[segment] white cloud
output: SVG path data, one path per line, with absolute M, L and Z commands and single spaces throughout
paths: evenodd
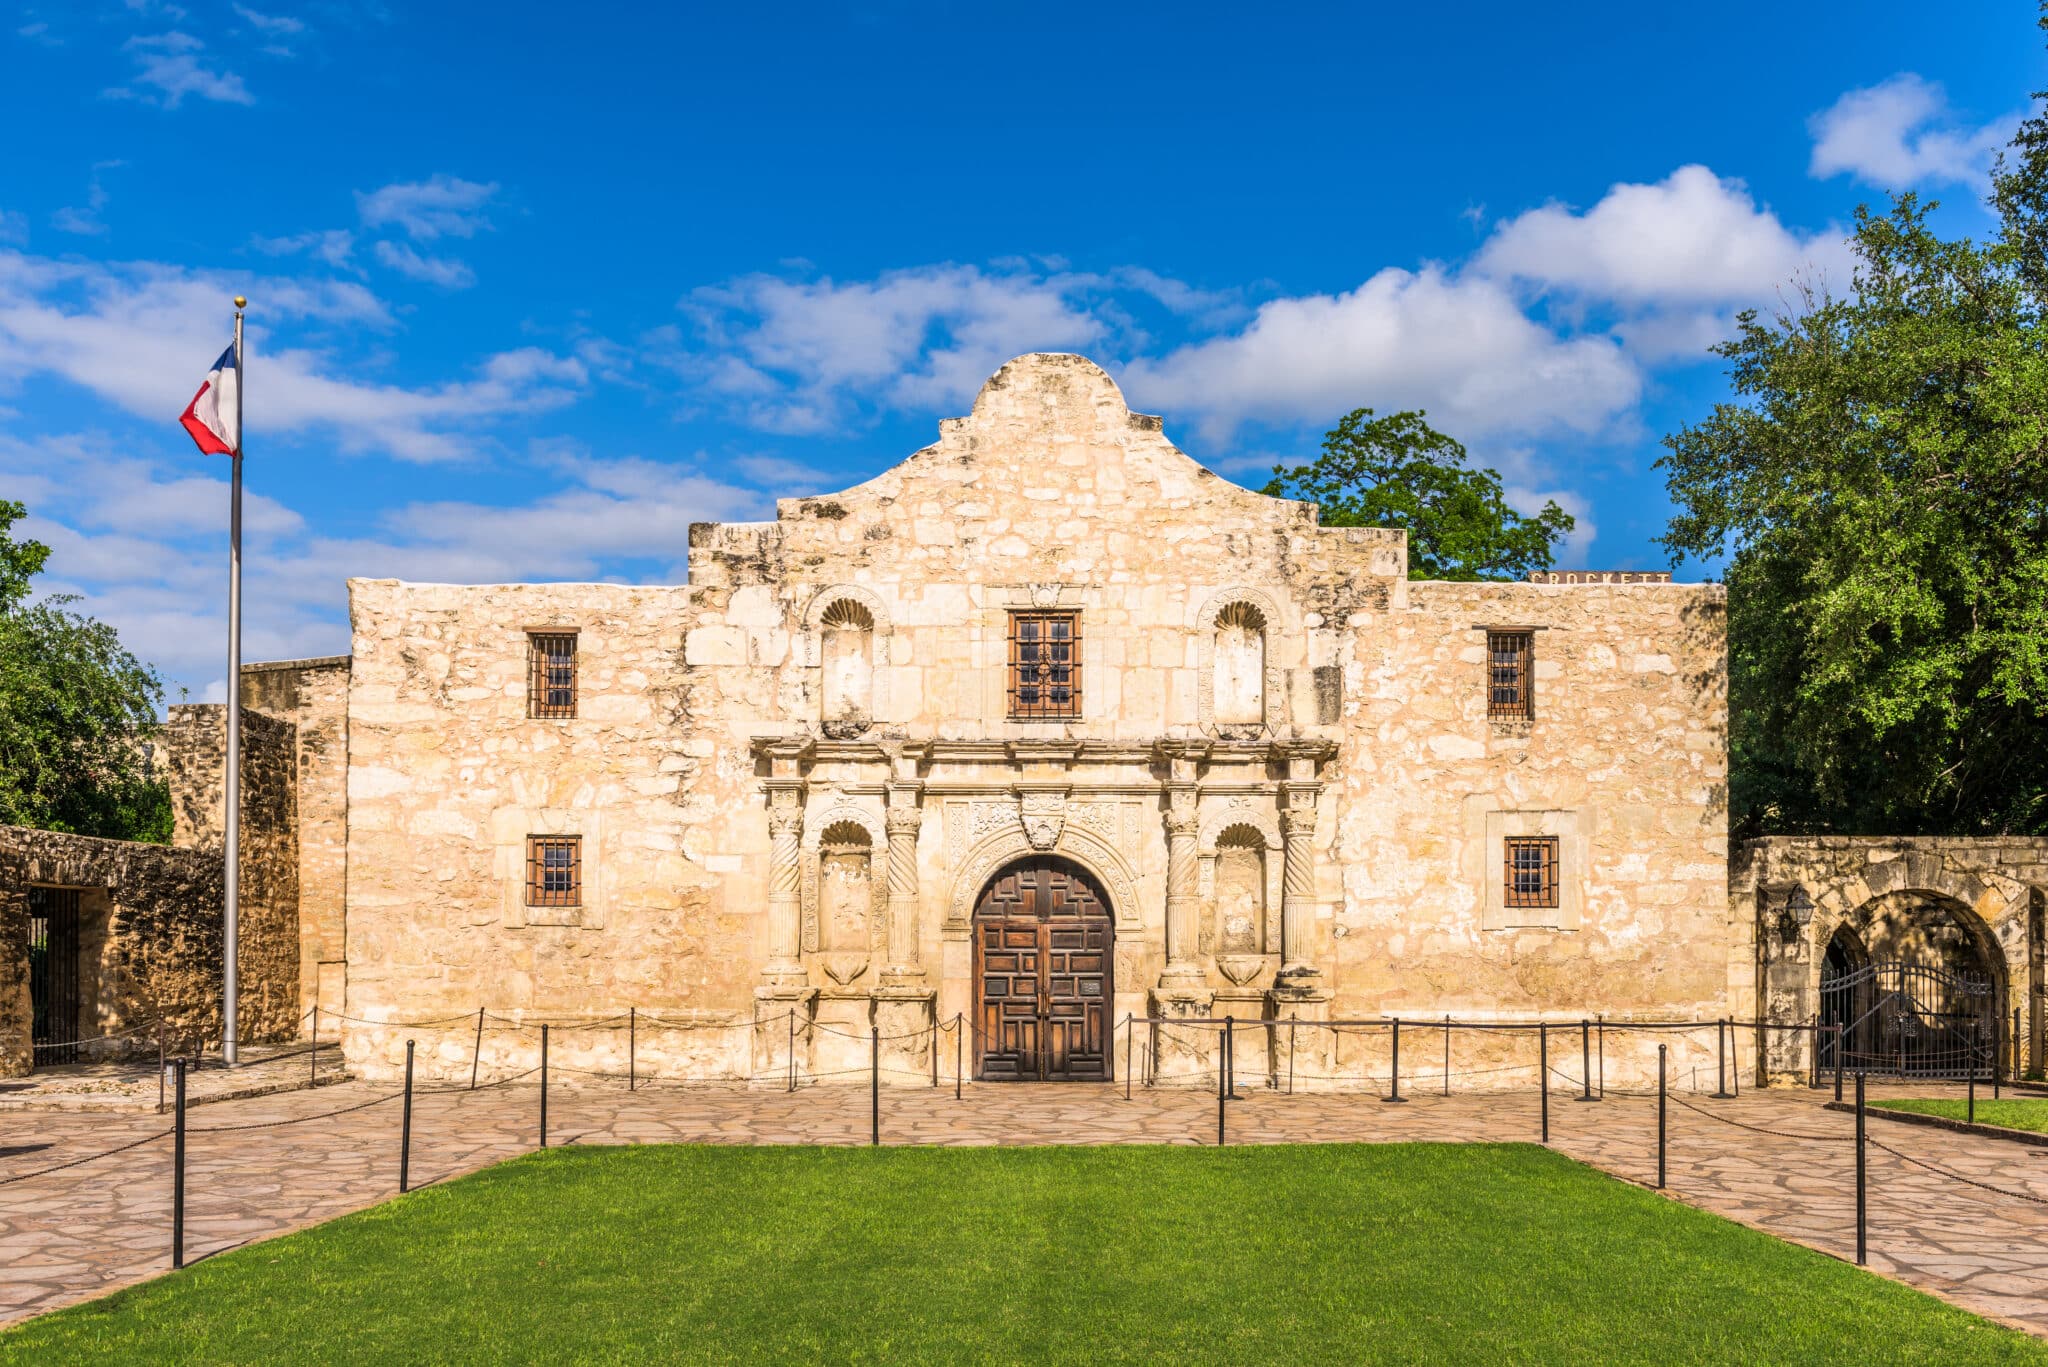
M 305 26 L 301 20 L 289 16 L 265 14 L 237 4 L 232 7 L 235 13 L 259 31 L 267 35 L 286 36 L 297 34 L 303 31 Z
M 426 181 L 391 184 L 369 193 L 357 192 L 355 197 L 361 221 L 371 229 L 395 225 L 415 241 L 429 241 L 444 236 L 469 238 L 490 226 L 484 212 L 500 190 L 497 183 L 480 183 L 437 174 Z
M 59 375 L 139 415 L 170 420 L 185 404 L 205 362 L 218 354 L 229 321 L 228 298 L 239 290 L 251 296 L 249 422 L 251 433 L 323 431 L 348 451 L 380 450 L 408 460 L 445 460 L 475 454 L 479 431 L 510 417 L 574 403 L 588 385 L 585 363 L 531 346 L 490 356 L 469 379 L 415 388 L 351 378 L 333 355 L 290 343 L 293 326 L 312 322 L 328 328 L 386 328 L 392 321 L 382 301 L 358 284 L 348 281 L 226 278 L 151 263 L 95 264 L 54 261 L 0 248 L 0 386 L 37 372 Z
M 919 408 L 962 404 L 1000 363 L 1024 351 L 1088 346 L 1103 341 L 1111 330 L 1075 298 L 1095 281 L 1088 277 L 986 272 L 976 267 L 949 264 L 887 272 L 871 281 L 795 280 L 759 274 L 694 293 L 683 302 L 711 343 L 710 353 L 688 352 L 671 360 L 704 389 L 733 403 L 747 421 L 773 431 L 808 432 L 828 429 L 865 397 L 893 407 Z
M 252 236 L 249 246 L 265 255 L 282 256 L 303 253 L 338 269 L 351 268 L 355 237 L 349 230 L 331 230 L 315 230 L 282 237 Z
M 1949 107 L 1943 87 L 1912 73 L 1901 73 L 1870 87 L 1850 91 L 1808 121 L 1814 144 L 1809 173 L 1821 179 L 1846 172 L 1872 185 L 1895 190 L 1937 183 L 1982 184 L 1995 153 L 2011 140 L 2020 118 L 2013 114 L 1978 127 L 1965 122 Z
M 375 254 L 380 262 L 409 279 L 433 284 L 448 289 L 465 289 L 476 283 L 474 271 L 465 263 L 457 259 L 421 255 L 409 246 L 388 241 L 380 241 L 375 244 Z
M 1790 230 L 1767 208 L 1759 207 L 1741 180 L 1719 178 L 1706 166 L 1688 165 L 1655 184 L 1616 184 L 1584 214 L 1554 203 L 1501 222 L 1479 252 L 1475 264 L 1483 272 L 1631 305 L 1751 302 L 1787 281 L 1818 268 L 1847 278 L 1848 253 L 1837 227 L 1806 237 Z
M 175 31 L 159 35 L 131 38 L 124 46 L 138 65 L 130 86 L 108 88 L 104 94 L 119 98 L 133 98 L 153 102 L 175 110 L 188 95 L 215 102 L 251 104 L 255 101 L 239 75 L 212 67 L 199 56 L 205 44 L 188 34 Z
M 1364 403 L 1387 409 L 1425 407 L 1440 426 L 1461 435 L 1602 432 L 1634 405 L 1641 390 L 1641 375 L 1619 345 L 1604 336 L 1563 337 L 1529 318 L 1503 284 L 1479 276 L 1453 276 L 1433 265 L 1417 272 L 1386 268 L 1349 293 L 1276 299 L 1262 304 L 1244 330 L 1181 347 L 1161 358 L 1135 360 L 1124 369 L 1125 387 L 1147 411 L 1195 415 L 1219 438 L 1246 419 L 1283 423 L 1323 422 Z

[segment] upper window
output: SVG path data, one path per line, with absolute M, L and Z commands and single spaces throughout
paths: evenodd
M 1511 908 L 1557 908 L 1559 904 L 1558 866 L 1559 839 L 1555 836 L 1517 836 L 1504 839 L 1504 906 Z
M 1010 615 L 1008 700 L 1010 717 L 1021 720 L 1074 719 L 1081 717 L 1081 679 L 1080 634 L 1077 612 L 1014 612 Z
M 1529 719 L 1533 716 L 1532 675 L 1533 631 L 1489 631 L 1487 637 L 1488 677 L 1488 717 L 1495 720 Z
M 526 905 L 537 907 L 577 907 L 581 905 L 581 883 L 580 836 L 532 836 L 528 838 Z
M 529 632 L 528 715 L 534 717 L 576 717 L 577 711 L 577 633 Z

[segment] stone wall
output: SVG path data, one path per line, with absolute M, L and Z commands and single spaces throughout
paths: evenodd
M 1411 585 L 1399 531 L 1319 528 L 1314 508 L 1240 489 L 1190 461 L 1081 357 L 1032 356 L 1004 367 L 934 445 L 853 490 L 781 501 L 775 522 L 693 527 L 689 586 L 527 585 L 465 587 L 352 580 L 347 869 L 350 1015 L 410 1021 L 476 1010 L 603 1014 L 635 1005 L 729 1028 L 673 1065 L 700 1074 L 783 1076 L 793 1012 L 805 1070 L 830 1073 L 872 1027 L 906 1037 L 889 1061 L 912 1077 L 930 1063 L 914 1032 L 974 1009 L 971 921 L 980 888 L 1012 860 L 1041 853 L 1072 860 L 1099 883 L 1114 915 L 1114 1013 L 1267 1019 L 1402 1016 L 1717 1019 L 1752 990 L 1745 928 L 1730 923 L 1725 881 L 1725 666 L 1720 588 L 1663 584 Z M 1012 610 L 1080 613 L 1083 714 L 1057 723 L 1012 720 L 1005 687 Z M 1557 835 L 1567 876 L 1555 915 L 1505 915 L 1499 905 L 1500 841 L 1510 834 Z M 1524 723 L 1487 721 L 1486 627 L 1535 631 L 1536 715 Z M 587 895 L 580 909 L 527 908 L 520 889 L 528 835 L 582 836 Z M 549 720 L 526 715 L 527 632 L 578 634 L 579 716 Z M 396 1066 L 402 1032 L 354 1027 L 344 1041 L 354 1065 L 373 1075 Z M 1336 1053 L 1320 1030 L 1300 1074 L 1385 1073 L 1378 1057 Z M 1201 1047 L 1159 1049 L 1161 1077 L 1207 1067 Z M 471 1038 L 454 1026 L 428 1059 L 466 1070 Z M 1239 1055 L 1240 1076 L 1278 1065 L 1274 1030 L 1263 1063 Z M 615 1044 L 592 1040 L 584 1066 L 606 1066 Z
M 2048 914 L 2048 837 L 1773 837 L 1744 843 L 1729 867 L 1731 919 L 1747 928 L 1756 971 L 1756 1018 L 1792 1026 L 1812 1023 L 1820 1008 L 1820 983 L 1826 947 L 1845 924 L 1880 958 L 1892 954 L 1937 963 L 1956 949 L 1941 942 L 1945 927 L 1928 925 L 1925 911 L 1935 910 L 1968 938 L 1995 979 L 1996 1011 L 2002 1025 L 2018 1010 L 2025 1068 L 2042 1069 L 2048 1017 L 2044 1017 L 2044 914 Z M 1767 1071 L 1777 1079 L 1795 1079 L 1812 1066 L 1811 1035 L 1790 1029 L 1767 1032 Z M 1803 892 L 1807 910 L 1792 895 Z
M 294 723 L 244 707 L 241 764 L 241 849 L 238 906 L 239 1039 L 253 1041 L 295 1037 L 301 1023 L 301 936 L 299 906 L 298 748 Z M 226 712 L 219 704 L 171 706 L 164 733 L 173 808 L 175 845 L 219 856 L 224 847 Z
M 248 709 L 293 724 L 296 750 L 296 829 L 301 1011 L 310 1012 L 317 1002 L 337 1010 L 345 997 L 347 706 L 349 658 L 343 656 L 245 665 L 243 672 L 243 703 Z
M 218 1038 L 221 1006 L 219 965 L 222 892 L 220 858 L 198 851 L 0 825 L 0 1076 L 19 1076 L 31 1070 L 31 1006 L 28 961 L 28 887 L 36 885 L 82 889 L 81 1036 L 114 1036 L 162 1018 L 171 1024 L 173 1046 Z M 155 1030 L 88 1044 L 87 1058 L 156 1053 Z

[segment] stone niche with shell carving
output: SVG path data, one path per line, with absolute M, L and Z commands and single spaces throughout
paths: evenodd
M 883 952 L 885 929 L 887 845 L 879 813 L 849 799 L 829 799 L 807 818 L 803 854 L 803 952 L 836 985 L 844 987 L 864 977 Z
M 1213 958 L 1219 973 L 1234 985 L 1245 986 L 1278 966 L 1280 947 L 1280 913 L 1284 847 L 1272 798 L 1239 796 L 1205 812 L 1197 840 L 1199 891 L 1203 912 L 1200 935 L 1200 952 Z

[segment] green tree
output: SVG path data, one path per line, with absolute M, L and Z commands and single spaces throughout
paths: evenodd
M 1674 559 L 1727 557 L 1731 709 L 1731 811 L 1739 831 L 2048 833 L 2048 354 L 2042 330 L 2048 283 L 2048 115 L 2036 112 L 1994 171 L 1989 201 L 1997 225 L 1986 241 L 1941 235 L 1930 217 L 1936 205 L 1899 194 L 1886 211 L 1858 210 L 1852 242 L 1859 266 L 1844 297 L 1808 289 L 1771 320 L 1740 314 L 1738 335 L 1716 349 L 1729 363 L 1733 395 L 1701 422 L 1666 438 L 1661 460 L 1677 512 L 1662 542 Z
M 1322 525 L 1334 527 L 1395 527 L 1408 531 L 1410 579 L 1466 581 L 1522 578 L 1553 563 L 1556 542 L 1572 530 L 1575 519 L 1551 501 L 1534 517 L 1524 517 L 1507 505 L 1496 470 L 1470 467 L 1464 446 L 1427 425 L 1424 411 L 1405 411 L 1378 418 L 1369 407 L 1346 415 L 1323 439 L 1321 454 L 1307 466 L 1277 466 L 1263 493 L 1318 503 Z
M 157 675 L 123 648 L 112 627 L 66 610 L 68 596 L 29 602 L 31 579 L 43 569 L 50 550 L 40 542 L 12 538 L 12 524 L 26 513 L 22 504 L 0 500 L 0 822 L 120 838 L 168 841 L 171 821 L 167 784 L 149 772 L 144 745 L 156 735 L 163 690 Z

